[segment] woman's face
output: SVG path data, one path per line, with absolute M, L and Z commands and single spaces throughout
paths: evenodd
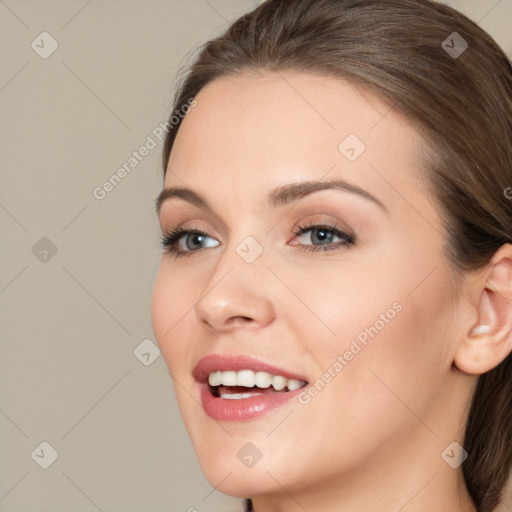
M 180 254 L 164 252 L 152 293 L 153 330 L 171 374 L 181 413 L 205 476 L 219 491 L 240 497 L 314 489 L 342 479 L 348 484 L 368 478 L 381 466 L 407 474 L 419 462 L 445 465 L 440 453 L 453 439 L 449 434 L 460 419 L 461 388 L 451 367 L 458 338 L 460 291 L 442 249 L 444 237 L 438 209 L 422 180 L 417 149 L 421 140 L 417 132 L 377 99 L 364 98 L 342 81 L 292 72 L 220 78 L 203 89 L 180 127 L 168 165 L 164 188 L 193 190 L 168 193 L 158 212 L 163 234 L 179 229 L 205 232 L 179 235 L 171 248 Z M 197 362 L 211 354 L 229 357 L 199 367 Z M 258 376 L 261 388 L 252 388 L 256 374 L 234 370 L 269 371 Z M 223 382 L 222 388 L 209 388 L 205 381 L 215 371 L 214 382 Z M 293 392 L 296 383 L 283 380 L 287 376 L 307 383 Z M 249 355 L 255 362 L 236 357 Z M 236 382 L 247 386 L 231 387 Z

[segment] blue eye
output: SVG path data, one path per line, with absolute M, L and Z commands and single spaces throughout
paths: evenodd
M 345 232 L 333 225 L 325 224 L 317 224 L 301 226 L 295 232 L 296 237 L 299 237 L 309 233 L 305 238 L 312 243 L 295 243 L 292 245 L 300 245 L 300 250 L 313 251 L 319 251 L 334 250 L 344 246 L 345 247 L 354 245 L 355 241 L 355 237 Z
M 161 245 L 165 252 L 175 254 L 176 257 L 186 254 L 190 254 L 206 247 L 214 247 L 220 244 L 219 242 L 208 236 L 208 234 L 200 230 L 194 229 L 189 230 L 181 228 L 178 228 L 163 236 L 162 235 Z M 207 240 L 213 241 L 215 243 L 208 242 L 204 245 Z

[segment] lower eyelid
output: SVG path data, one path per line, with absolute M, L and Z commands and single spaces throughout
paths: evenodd
M 314 245 L 312 244 L 297 244 L 299 249 L 306 252 L 325 252 L 339 249 L 345 247 L 345 248 L 349 247 L 353 245 L 353 243 L 348 241 L 340 241 L 342 242 L 337 242 L 329 244 Z

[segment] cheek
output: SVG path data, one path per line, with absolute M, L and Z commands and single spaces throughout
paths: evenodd
M 398 439 L 399 433 L 422 426 L 417 417 L 428 417 L 446 378 L 450 371 L 451 361 L 447 347 L 449 334 L 444 330 L 450 321 L 450 304 L 452 298 L 446 286 L 448 277 L 439 271 L 438 275 L 423 283 L 421 288 L 409 293 L 412 287 L 406 285 L 403 290 L 379 287 L 379 293 L 369 294 L 357 306 L 352 302 L 338 302 L 347 306 L 338 314 L 337 339 L 329 344 L 327 349 L 318 343 L 311 351 L 319 355 L 319 365 L 324 373 L 318 376 L 322 383 L 329 379 L 328 370 L 335 375 L 319 394 L 318 412 L 331 422 L 333 433 L 344 432 L 347 441 L 358 443 L 363 439 L 374 446 L 378 446 L 389 435 L 394 432 Z M 437 422 L 434 418 L 432 427 L 435 431 Z
M 174 374 L 174 370 L 179 368 L 190 348 L 190 343 L 183 340 L 191 340 L 191 335 L 187 333 L 189 316 L 194 314 L 194 306 L 197 296 L 194 291 L 193 282 L 186 282 L 185 278 L 176 272 L 171 272 L 164 261 L 162 261 L 154 283 L 151 302 L 151 319 L 154 334 L 165 361 L 170 371 Z
M 357 359 L 365 359 L 373 354 L 378 359 L 374 363 L 407 364 L 421 369 L 422 357 L 432 361 L 446 356 L 446 342 L 455 295 L 455 285 L 440 251 L 436 250 L 437 240 L 432 241 L 433 250 L 428 253 L 419 250 L 417 238 L 413 243 L 402 239 L 401 244 L 380 244 L 375 250 L 365 251 L 364 257 L 351 254 L 346 263 L 343 259 L 333 264 L 326 261 L 316 265 L 315 269 L 306 268 L 299 272 L 292 268 L 286 279 L 293 284 L 293 292 L 308 308 L 291 299 L 296 308 L 288 308 L 288 322 L 303 334 L 298 339 L 307 340 L 307 352 L 316 357 L 323 367 L 327 367 L 339 355 L 351 349 L 355 340 L 367 357 Z M 401 251 L 396 251 L 396 245 L 402 247 Z
M 350 410 L 350 417 L 359 424 L 370 414 L 383 420 L 397 412 L 397 419 L 408 424 L 417 420 L 400 401 L 425 411 L 438 391 L 442 380 L 449 372 L 451 364 L 448 332 L 454 295 L 447 269 L 439 265 L 433 273 L 429 274 L 435 266 L 431 261 L 420 262 L 416 258 L 408 272 L 398 270 L 406 267 L 395 260 L 395 269 L 366 265 L 358 271 L 337 274 L 317 272 L 314 280 L 295 280 L 294 291 L 311 310 L 303 309 L 299 316 L 299 304 L 287 309 L 288 322 L 293 325 L 298 339 L 302 340 L 301 350 L 314 360 L 314 378 L 319 390 L 310 402 L 319 401 L 318 414 L 332 417 L 338 428 L 347 428 L 350 436 L 357 432 L 342 411 Z M 380 437 L 372 432 L 379 425 L 372 421 L 367 427 L 376 440 Z
M 370 339 L 368 330 L 382 332 L 399 316 L 396 310 L 401 308 L 405 295 L 403 290 L 407 289 L 407 283 L 383 277 L 383 267 L 366 261 L 356 265 L 351 264 L 349 270 L 343 262 L 335 263 L 326 261 L 307 268 L 283 270 L 283 280 L 288 283 L 295 297 L 288 294 L 285 307 L 287 324 L 295 327 L 297 340 L 302 340 L 307 346 L 307 352 L 314 357 L 320 356 L 320 361 L 324 366 L 328 362 L 322 355 L 332 358 L 350 348 L 351 341 L 357 338 L 363 344 Z

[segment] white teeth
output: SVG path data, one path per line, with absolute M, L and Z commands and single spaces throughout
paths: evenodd
M 287 386 L 290 391 L 293 391 L 300 388 L 302 385 L 301 381 L 293 379 L 289 379 L 287 382 Z
M 236 386 L 237 384 L 237 372 L 232 371 L 222 372 L 222 384 L 226 386 Z
M 248 398 L 255 396 L 261 395 L 261 393 L 238 393 L 228 394 L 220 392 L 220 398 L 227 399 L 232 399 L 232 400 Z
M 264 389 L 273 386 L 276 391 L 280 391 L 287 387 L 289 391 L 293 391 L 303 386 L 306 382 L 293 379 L 288 379 L 283 376 L 275 375 L 262 371 L 255 372 L 247 369 L 236 372 L 234 371 L 215 371 L 210 373 L 208 381 L 211 386 L 241 386 L 251 388 L 255 386 Z M 229 397 L 246 398 L 247 394 L 233 394 Z M 254 396 L 254 394 L 250 394 L 247 396 Z M 237 395 L 245 395 L 239 397 Z
M 256 372 L 255 379 L 255 385 L 260 388 L 267 388 L 271 386 L 272 384 L 272 375 L 267 372 L 259 371 L 260 372 Z
M 238 386 L 251 387 L 255 385 L 256 381 L 255 376 L 255 372 L 251 370 L 243 370 L 238 372 L 236 377 Z
M 218 371 L 210 373 L 209 378 L 209 384 L 212 386 L 218 386 L 222 384 L 222 373 L 221 371 Z
M 285 377 L 281 376 L 273 376 L 272 380 L 272 384 L 274 388 L 278 391 L 282 390 L 287 384 L 287 380 Z

